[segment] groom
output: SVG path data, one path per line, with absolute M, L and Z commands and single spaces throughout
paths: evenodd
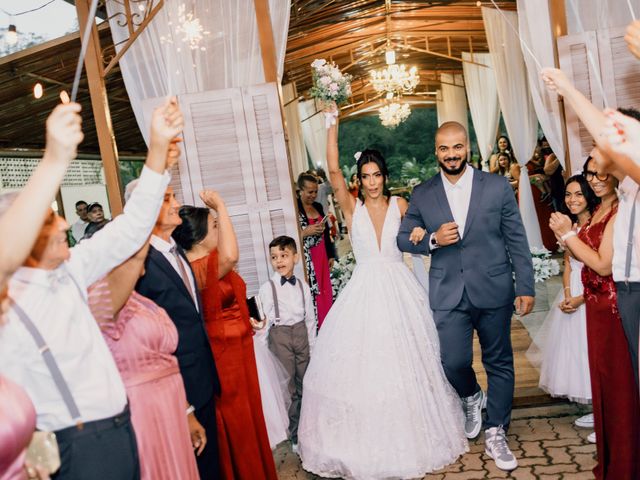
M 409 208 L 400 227 L 397 242 L 402 251 L 431 256 L 429 297 L 440 339 L 442 363 L 448 379 L 462 399 L 466 415 L 465 432 L 468 438 L 476 438 L 482 426 L 481 411 L 486 403 L 485 439 L 486 453 L 494 459 L 498 468 L 509 470 L 517 468 L 517 460 L 508 447 L 505 434 L 510 421 L 514 387 L 514 371 L 510 329 L 514 303 L 518 314 L 527 315 L 534 306 L 534 279 L 532 262 L 525 232 L 512 188 L 504 177 L 476 170 L 467 164 L 469 144 L 466 129 L 457 122 L 446 122 L 436 131 L 435 144 L 441 172 L 414 189 Z M 472 365 L 474 328 L 478 335 L 482 351 L 482 359 L 488 378 L 488 396 L 480 389 Z

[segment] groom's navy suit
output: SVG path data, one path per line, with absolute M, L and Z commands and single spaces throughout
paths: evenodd
M 461 397 L 468 397 L 480 390 L 472 367 L 473 353 L 472 346 L 473 330 L 477 330 L 482 349 L 482 360 L 489 380 L 487 418 L 483 427 L 509 426 L 514 386 L 513 356 L 510 333 L 514 296 L 534 296 L 534 279 L 532 261 L 525 232 L 512 188 L 504 177 L 474 170 L 470 202 L 464 229 L 458 242 L 452 245 L 430 249 L 429 236 L 443 224 L 454 220 L 440 173 L 414 189 L 410 205 L 401 225 L 397 239 L 401 251 L 432 256 L 429 277 L 429 297 L 440 339 L 442 361 L 448 379 Z M 414 227 L 424 228 L 427 232 L 423 241 L 414 246 L 408 239 Z
M 137 292 L 153 301 L 165 310 L 175 325 L 179 336 L 178 345 L 174 354 L 177 358 L 188 402 L 195 407 L 195 416 L 206 431 L 207 443 L 202 453 L 196 457 L 201 478 L 219 478 L 219 472 L 215 402 L 215 395 L 220 394 L 220 385 L 215 363 L 204 325 L 202 313 L 203 310 L 199 294 L 196 294 L 197 308 L 192 297 L 178 273 L 160 251 L 151 246 L 145 262 L 145 272 L 136 285 Z M 179 254 L 186 260 L 183 251 L 178 247 Z

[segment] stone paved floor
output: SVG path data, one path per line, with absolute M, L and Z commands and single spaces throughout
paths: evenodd
M 509 474 L 496 469 L 495 465 L 484 453 L 484 444 L 482 435 L 470 444 L 470 452 L 466 454 L 456 463 L 443 470 L 426 476 L 424 480 L 456 480 L 460 479 L 475 480 L 505 478 L 522 480 L 531 479 L 552 480 L 593 479 L 592 469 L 595 465 L 595 445 L 588 443 L 586 438 L 590 430 L 576 428 L 572 422 L 588 410 L 570 403 L 550 406 L 517 409 L 513 411 L 513 418 L 508 436 L 510 446 L 519 459 L 519 467 Z M 275 452 L 275 458 L 280 480 L 310 480 L 321 478 L 303 471 L 297 456 L 291 453 L 288 442 L 280 445 Z

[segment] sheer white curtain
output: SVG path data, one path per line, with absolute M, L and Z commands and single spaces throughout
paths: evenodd
M 565 165 L 565 146 L 562 133 L 563 129 L 561 118 L 560 105 L 555 94 L 551 95 L 541 78 L 540 71 L 533 56 L 523 46 L 523 54 L 527 69 L 529 85 L 533 103 L 538 120 L 545 135 L 551 147 L 564 168 Z M 544 67 L 555 67 L 554 50 L 554 40 L 552 32 L 548 6 L 548 0 L 517 0 L 517 8 L 519 31 L 522 39 L 527 45 L 539 63 Z
M 299 102 L 297 98 L 297 92 L 293 83 L 288 83 L 282 87 L 282 91 L 284 107 L 284 114 L 287 128 L 289 152 L 294 180 L 302 172 L 308 170 L 308 162 L 306 149 L 302 132 L 301 119 L 299 113 Z
M 462 75 L 443 74 L 440 77 L 441 84 L 440 89 L 440 94 L 437 100 L 437 109 L 438 125 L 448 121 L 454 121 L 463 125 L 468 130 L 467 103 L 465 95 L 464 82 Z
M 464 61 L 463 66 L 464 80 L 472 121 L 476 135 L 484 169 L 488 171 L 488 161 L 493 149 L 499 122 L 500 110 L 499 106 L 495 74 L 490 53 L 475 53 L 463 52 L 462 57 Z M 486 67 L 470 63 L 467 61 L 472 61 L 488 66 Z
M 148 128 L 144 123 L 142 104 L 143 99 L 160 97 L 169 94 L 179 94 L 253 85 L 264 83 L 264 78 L 255 11 L 253 0 L 165 0 L 161 9 L 120 60 L 120 66 L 127 91 L 141 131 L 146 138 Z M 289 21 L 290 0 L 270 0 L 269 5 L 277 55 L 278 73 L 282 73 Z M 199 20 L 204 30 L 211 33 L 204 36 L 199 45 L 206 50 L 192 49 L 181 40 L 183 36 L 179 32 L 181 6 Z M 124 6 L 119 2 L 106 2 L 114 44 L 118 45 L 130 36 L 124 20 Z M 132 5 L 134 12 L 138 6 Z
M 316 167 L 321 167 L 328 173 L 326 157 L 327 130 L 325 124 L 325 117 L 321 112 L 316 114 L 317 110 L 314 100 L 299 102 L 299 111 L 304 141 L 312 163 Z
M 537 121 L 527 81 L 527 74 L 518 36 L 506 22 L 500 12 L 491 8 L 481 7 L 490 52 L 495 70 L 498 97 L 508 135 L 521 168 L 519 187 L 519 207 L 530 247 L 543 248 L 541 235 L 526 167 L 526 163 L 533 153 L 537 138 Z M 518 22 L 516 12 L 502 12 L 516 29 Z
M 552 0 L 555 1 L 564 1 L 567 18 L 568 34 L 580 33 L 587 31 L 597 30 L 628 25 L 632 20 L 632 18 L 628 4 L 628 0 Z M 632 7 L 637 18 L 640 18 L 640 0 L 630 0 Z M 576 10 L 579 17 L 577 19 L 575 14 Z

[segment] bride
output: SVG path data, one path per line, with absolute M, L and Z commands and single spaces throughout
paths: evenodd
M 300 455 L 304 469 L 324 477 L 342 477 L 348 479 L 416 478 L 452 463 L 468 449 L 460 400 L 447 381 L 441 364 L 438 337 L 425 292 L 406 265 L 396 243 L 396 235 L 408 204 L 404 199 L 389 195 L 386 185 L 388 174 L 384 157 L 375 150 L 364 150 L 357 161 L 357 174 L 360 184 L 360 199 L 355 199 L 349 192 L 339 166 L 337 124 L 328 129 L 327 158 L 332 187 L 346 220 L 357 265 L 350 280 L 329 312 L 319 333 L 312 357 L 304 379 L 301 415 L 298 433 Z

